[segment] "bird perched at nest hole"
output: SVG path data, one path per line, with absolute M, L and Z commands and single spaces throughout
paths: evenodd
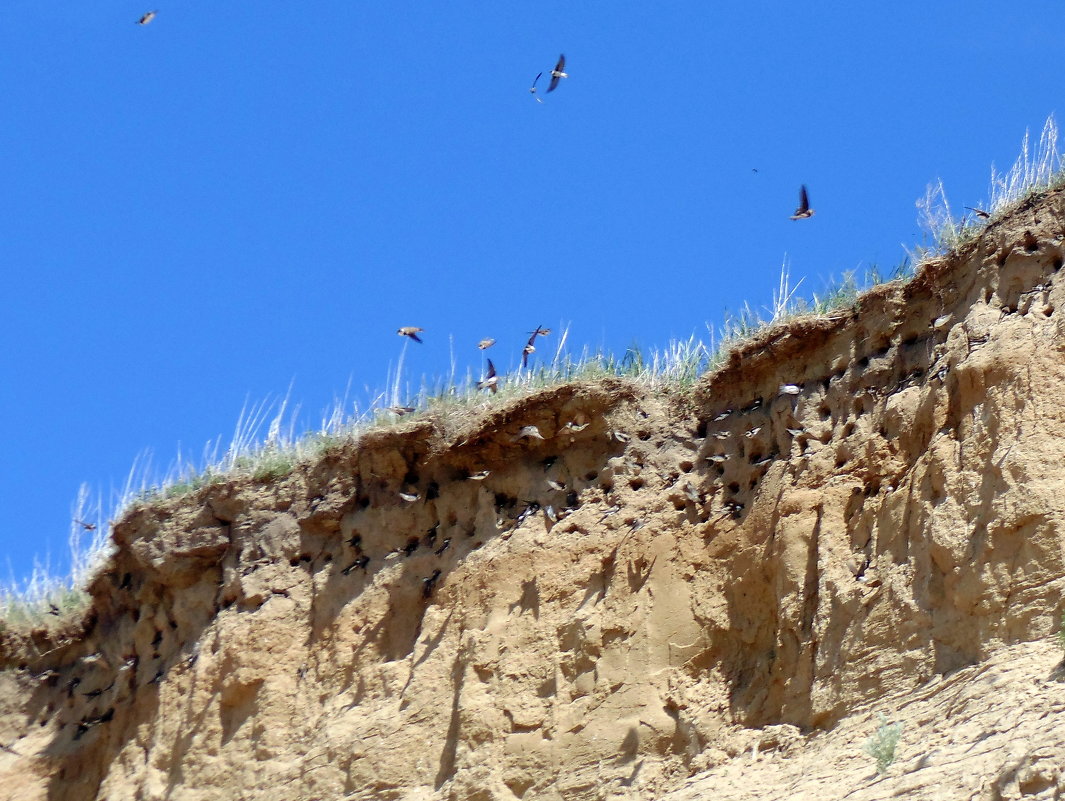
M 565 56 L 562 54 L 551 73 L 551 79 L 547 92 L 550 93 L 558 86 L 560 79 L 569 77 L 565 71 Z
M 398 329 L 397 332 L 398 335 L 408 337 L 414 341 L 422 344 L 423 340 L 417 335 L 425 330 L 423 328 L 410 326 L 406 326 Z
M 789 219 L 796 220 L 812 217 L 816 211 L 810 208 L 808 193 L 805 185 L 802 185 L 800 191 L 800 203 L 794 214 Z
M 442 572 L 439 568 L 434 570 L 433 574 L 431 576 L 422 579 L 423 588 L 422 592 L 423 598 L 427 599 L 431 597 L 435 585 Z

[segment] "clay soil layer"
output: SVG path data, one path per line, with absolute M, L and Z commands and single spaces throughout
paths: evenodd
M 877 287 L 850 309 L 775 326 L 734 350 L 726 364 L 691 388 L 660 392 L 615 378 L 558 386 L 465 416 L 427 415 L 334 447 L 279 480 L 233 480 L 131 509 L 113 529 L 116 552 L 91 585 L 92 607 L 66 628 L 3 634 L 0 686 L 0 797 L 38 801 L 219 801 L 233 799 L 747 799 L 1050 799 L 1065 793 L 1065 687 L 1059 681 L 1065 505 L 1065 334 L 1062 330 L 1065 195 L 1050 192 L 993 223 L 958 253 L 922 265 L 914 280 Z M 881 775 L 863 748 L 881 715 L 904 725 L 895 762 Z

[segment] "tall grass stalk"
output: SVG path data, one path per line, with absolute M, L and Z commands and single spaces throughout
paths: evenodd
M 122 487 L 111 493 L 111 518 L 118 519 L 133 506 L 182 495 L 216 482 L 246 477 L 257 481 L 283 478 L 299 463 L 318 458 L 324 449 L 380 426 L 394 425 L 401 420 L 387 409 L 404 405 L 443 417 L 481 409 L 563 382 L 611 376 L 625 377 L 651 388 L 685 387 L 721 364 L 729 351 L 766 327 L 801 316 L 830 316 L 854 304 L 862 291 L 881 282 L 905 279 L 924 257 L 964 243 L 979 227 L 971 218 L 954 219 L 942 181 L 935 181 L 917 204 L 921 224 L 932 244 L 918 245 L 909 257 L 885 275 L 874 264 L 860 281 L 854 272 L 845 273 L 807 300 L 796 295 L 804 279 L 792 284 L 789 263 L 785 257 L 770 305 L 759 310 L 747 303 L 735 314 L 727 314 L 719 329 L 708 325 L 706 342 L 694 336 L 669 342 L 664 348 L 631 347 L 620 357 L 587 347 L 576 353 L 569 351 L 570 327 L 561 325 L 552 357 L 545 362 L 531 360 L 529 366 L 502 372 L 497 394 L 479 392 L 472 372 L 459 379 L 453 337 L 450 341 L 450 367 L 445 380 L 422 381 L 416 394 L 404 385 L 403 374 L 409 339 L 405 336 L 394 375 L 390 368 L 383 392 L 366 391 L 368 404 L 349 403 L 350 380 L 342 398 L 324 412 L 316 429 L 297 434 L 298 407 L 290 409 L 291 388 L 280 401 L 244 402 L 230 441 L 220 456 L 221 439 L 207 443 L 199 459 L 188 458 L 179 448 L 176 460 L 161 475 L 154 467 L 150 452 L 137 455 Z M 54 578 L 47 564 L 36 564 L 29 578 L 0 586 L 0 626 L 41 617 L 83 599 L 81 587 L 108 555 L 108 529 L 99 500 L 90 502 L 87 488 L 81 488 L 73 517 L 96 526 L 93 530 L 77 524 L 71 531 L 72 568 L 67 578 Z M 1026 132 L 1017 161 L 1004 174 L 992 169 L 988 212 L 999 215 L 1037 190 L 1065 184 L 1056 121 L 1049 117 L 1034 149 Z

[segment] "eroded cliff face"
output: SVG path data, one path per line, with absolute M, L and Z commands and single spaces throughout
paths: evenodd
M 767 749 L 832 730 L 855 711 L 986 659 L 1001 646 L 1044 638 L 1055 629 L 1065 576 L 1061 523 L 1065 518 L 1065 335 L 1062 325 L 1065 195 L 1054 193 L 1029 202 L 955 256 L 924 265 L 909 284 L 878 287 L 851 311 L 776 327 L 741 348 L 693 390 L 661 395 L 616 379 L 562 386 L 454 421 L 427 417 L 338 446 L 276 483 L 234 482 L 133 510 L 114 529 L 117 553 L 92 586 L 93 606 L 78 637 L 8 638 L 0 691 L 0 778 L 16 799 L 467 799 L 656 797 L 701 771 L 719 771 L 757 742 Z

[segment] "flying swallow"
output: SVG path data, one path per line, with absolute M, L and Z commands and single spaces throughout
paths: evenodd
M 97 527 L 95 524 L 85 522 L 85 521 L 76 518 L 74 521 L 77 524 L 81 526 L 88 531 L 95 531 Z
M 435 555 L 439 555 L 445 552 L 450 546 L 451 542 L 451 538 L 444 538 L 443 542 L 441 547 L 435 551 Z
M 979 208 L 969 207 L 965 206 L 966 209 L 972 211 L 979 217 L 983 219 L 989 219 L 991 216 L 991 214 L 985 210 Z
M 536 350 L 534 343 L 537 336 L 547 336 L 552 330 L 538 326 L 533 332 L 530 332 L 530 338 L 523 349 L 522 369 L 527 367 L 528 356 Z
M 799 385 L 791 384 L 782 384 L 778 390 L 778 395 L 797 395 L 801 393 L 802 389 Z
M 494 345 L 496 340 L 493 338 L 487 338 L 478 342 L 478 349 L 484 350 Z
M 529 425 L 522 428 L 517 435 L 511 440 L 516 442 L 524 438 L 533 438 L 541 440 L 545 439 L 540 432 L 537 426 L 533 425 Z
M 477 383 L 477 390 L 490 389 L 494 395 L 498 390 L 498 378 L 492 361 L 487 359 L 488 369 L 486 376 L 483 380 Z
M 471 474 L 466 477 L 470 480 L 475 480 L 480 481 L 486 479 L 490 474 L 490 470 L 484 470 L 477 473 Z
M 815 212 L 810 208 L 808 194 L 806 186 L 802 184 L 800 191 L 800 203 L 794 214 L 789 218 L 795 220 L 812 217 Z
M 155 10 L 151 10 L 144 14 L 138 19 L 137 24 L 143 26 L 148 24 L 154 19 L 158 12 Z
M 425 330 L 419 327 L 408 326 L 406 327 L 402 327 L 397 330 L 397 334 L 401 336 L 406 336 L 419 343 L 423 343 L 421 339 L 416 335 Z
M 395 406 L 387 408 L 387 410 L 400 417 L 413 412 L 417 410 L 413 407 Z
M 557 87 L 560 79 L 569 77 L 565 71 L 565 57 L 563 53 L 560 57 L 555 67 L 551 72 L 551 80 L 548 88 L 546 91 L 549 93 Z
M 535 96 L 537 92 L 537 83 L 543 73 L 538 73 L 531 86 L 529 90 L 530 93 Z M 542 99 L 538 97 L 534 97 L 538 103 L 543 103 Z
M 420 496 L 417 492 L 411 493 L 399 492 L 398 494 L 400 498 L 406 502 L 411 503 L 415 502 L 420 500 Z

